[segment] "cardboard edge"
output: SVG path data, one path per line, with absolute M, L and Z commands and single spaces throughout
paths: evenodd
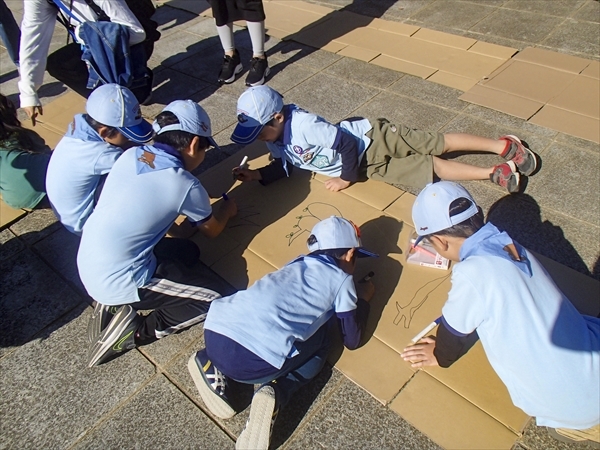
M 527 121 L 528 122 L 558 131 L 600 144 L 600 120 L 598 119 L 549 105 L 546 105 Z
M 490 88 L 480 83 L 474 86 L 468 91 L 461 95 L 458 99 L 500 111 L 505 113 L 522 119 L 527 120 L 536 114 L 544 106 L 543 102 L 528 99 L 501 91 Z
M 369 62 L 372 64 L 379 65 L 378 66 L 420 77 L 426 79 L 435 73 L 437 69 L 395 58 L 384 54 L 383 54 Z
M 465 37 L 442 32 L 425 28 L 421 28 L 410 36 L 415 39 L 419 39 L 436 44 L 450 47 L 462 50 L 467 50 L 478 42 L 474 39 Z

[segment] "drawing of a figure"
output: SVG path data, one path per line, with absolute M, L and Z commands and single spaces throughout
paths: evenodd
M 324 219 L 333 215 L 343 217 L 343 216 L 339 209 L 334 206 L 333 205 L 321 202 L 309 203 L 302 211 L 302 215 L 296 217 L 297 223 L 292 228 L 294 229 L 285 237 L 288 238 L 288 246 L 290 246 L 294 240 L 304 233 L 308 233 L 316 223 Z
M 417 290 L 411 299 L 409 303 L 403 306 L 396 302 L 397 315 L 394 319 L 394 325 L 398 325 L 403 322 L 403 328 L 409 328 L 413 317 L 417 311 L 427 300 L 430 294 L 436 290 L 450 275 L 450 274 L 431 280 Z

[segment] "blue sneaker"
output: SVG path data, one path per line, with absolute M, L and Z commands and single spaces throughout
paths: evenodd
M 216 416 L 223 419 L 228 419 L 234 416 L 236 413 L 227 397 L 227 379 L 214 365 L 208 358 L 205 348 L 192 355 L 188 362 L 188 369 L 203 401 L 209 410 Z

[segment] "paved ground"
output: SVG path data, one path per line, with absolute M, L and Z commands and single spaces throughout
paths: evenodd
M 0 272 L 2 295 L 0 302 L 0 448 L 231 448 L 247 417 L 247 410 L 228 422 L 211 417 L 200 400 L 184 365 L 191 353 L 203 345 L 201 326 L 130 353 L 94 370 L 86 369 L 85 329 L 91 309 L 74 267 L 78 241 L 62 228 L 49 211 L 35 211 L 0 233 Z M 287 101 L 294 102 L 333 121 L 353 115 L 382 115 L 411 126 L 432 130 L 468 132 L 493 137 L 507 133 L 522 136 L 543 158 L 543 170 L 530 180 L 526 194 L 509 197 L 487 181 L 466 184 L 490 217 L 525 245 L 587 275 L 600 279 L 600 255 L 599 146 L 458 100 L 459 91 L 301 45 L 270 39 L 267 44 L 273 75 L 268 84 L 284 93 Z M 497 0 L 475 1 L 443 0 L 328 0 L 315 3 L 390 20 L 401 21 L 517 48 L 536 46 L 598 60 L 600 5 L 597 0 Z M 434 443 L 330 367 L 297 396 L 276 424 L 273 439 L 275 448 L 438 448 Z M 150 118 L 172 99 L 193 98 L 209 111 L 222 152 L 211 150 L 202 168 L 207 168 L 240 149 L 228 140 L 234 124 L 236 97 L 244 90 L 243 79 L 223 88 L 214 83 L 222 55 L 212 21 L 164 5 L 155 13 L 163 35 L 150 62 L 156 73 L 155 103 L 143 109 Z M 576 448 L 552 441 L 543 430 L 530 425 L 515 449 Z M 16 75 L 3 47 L 0 54 L 0 91 L 16 100 Z M 44 104 L 65 92 L 67 88 L 47 75 L 41 92 Z M 238 29 L 235 37 L 245 61 L 251 56 L 247 31 Z M 67 37 L 57 26 L 50 50 L 60 49 Z M 491 166 L 493 157 L 478 155 L 461 159 Z M 6 0 L 20 22 L 22 1 Z

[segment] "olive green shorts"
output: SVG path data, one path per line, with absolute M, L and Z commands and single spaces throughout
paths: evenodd
M 436 132 L 428 132 L 412 129 L 405 126 L 391 123 L 386 119 L 381 118 L 370 121 L 373 127 L 366 135 L 373 140 L 366 151 L 362 166 L 366 169 L 366 174 L 368 178 L 395 184 L 401 184 L 421 188 L 433 181 L 433 160 L 432 156 L 441 155 L 444 149 L 444 134 Z

